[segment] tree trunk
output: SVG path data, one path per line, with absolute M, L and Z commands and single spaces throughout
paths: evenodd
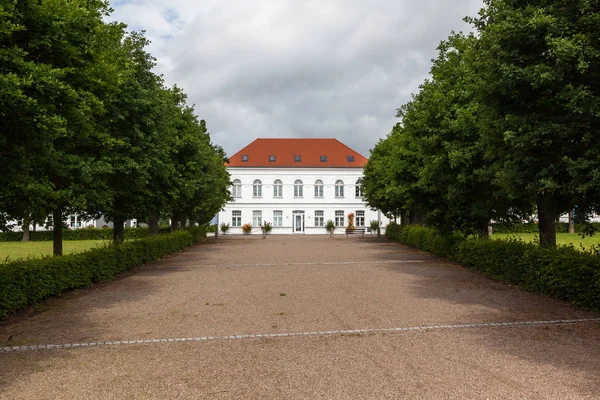
M 551 207 L 551 200 L 542 199 L 538 201 L 537 207 L 538 209 L 539 236 L 540 242 L 540 246 L 549 247 L 556 247 L 556 216 L 553 207 Z
M 123 217 L 119 216 L 114 218 L 113 240 L 114 244 L 123 244 L 124 242 L 124 226 L 125 220 Z
M 405 211 L 401 211 L 400 216 L 400 225 L 403 226 L 408 225 L 409 221 L 408 213 Z
M 150 235 L 158 235 L 159 231 L 159 224 L 158 211 L 154 210 L 148 220 L 149 232 Z
M 180 218 L 180 226 L 182 230 L 185 230 L 187 227 L 187 217 L 184 215 L 183 214 Z
M 568 214 L 568 230 L 569 234 L 574 234 L 575 232 L 575 227 L 574 222 L 573 211 L 570 211 Z
M 176 212 L 174 212 L 172 213 L 171 222 L 171 231 L 174 232 L 178 230 L 178 216 Z
M 28 242 L 30 239 L 30 231 L 29 227 L 30 225 L 30 221 L 29 217 L 25 217 L 23 221 L 22 230 L 23 230 L 23 234 L 22 241 L 24 242 Z
M 62 238 L 63 234 L 62 227 L 63 229 L 62 222 L 62 209 L 58 208 L 53 212 L 53 256 L 62 256 L 63 250 L 63 243 Z
M 489 224 L 489 220 L 485 219 L 483 219 L 477 221 L 476 231 L 479 238 L 488 239 L 489 237 L 489 228 L 490 228 Z

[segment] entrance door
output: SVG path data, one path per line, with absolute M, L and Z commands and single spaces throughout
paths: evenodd
M 302 211 L 294 211 L 293 214 L 293 233 L 304 233 L 304 212 Z

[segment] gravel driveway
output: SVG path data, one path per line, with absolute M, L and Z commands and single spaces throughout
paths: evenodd
M 600 314 L 576 310 L 566 304 L 522 291 L 421 252 L 382 239 L 315 236 L 270 236 L 265 240 L 257 237 L 230 236 L 215 238 L 157 263 L 138 269 L 114 281 L 52 299 L 27 312 L 0 323 L 0 399 L 144 399 L 148 398 L 325 399 L 439 398 L 456 399 L 600 399 Z

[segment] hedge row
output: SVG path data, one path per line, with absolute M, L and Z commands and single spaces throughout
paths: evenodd
M 491 240 L 468 238 L 459 235 L 445 236 L 432 229 L 419 226 L 401 227 L 395 224 L 389 224 L 385 236 L 403 243 L 449 259 L 472 269 L 482 272 L 485 276 L 513 284 L 530 291 L 544 294 L 559 299 L 568 301 L 578 306 L 600 311 L 600 249 L 595 249 L 589 252 L 582 252 L 570 247 L 545 248 L 513 239 L 509 240 Z
M 498 223 L 493 225 L 493 233 L 538 233 L 539 229 L 538 224 L 532 222 L 530 223 Z M 568 233 L 568 223 L 563 223 L 561 222 L 556 224 L 558 233 Z M 575 232 L 577 233 L 581 232 L 583 225 L 579 224 L 575 224 Z M 589 224 L 595 227 L 596 231 L 600 231 L 600 223 L 594 222 Z
M 93 283 L 112 279 L 120 273 L 141 265 L 157 260 L 202 240 L 206 235 L 206 230 L 202 228 L 194 228 L 187 232 L 178 232 L 127 242 L 122 245 L 108 245 L 78 254 L 37 259 L 21 260 L 8 263 L 0 264 L 0 318 L 5 317 L 7 314 L 68 290 L 86 287 Z
M 105 228 L 95 229 L 97 228 L 85 228 L 81 229 L 63 229 L 63 240 L 111 240 L 113 237 L 113 229 Z M 145 238 L 150 236 L 148 227 L 139 227 L 137 228 L 125 228 L 125 239 L 134 239 Z M 35 232 L 30 232 L 30 241 L 52 241 L 52 231 L 37 231 Z M 22 232 L 2 232 L 0 235 L 0 242 L 6 242 L 21 241 L 23 234 Z M 170 228 L 160 228 L 158 232 L 162 234 L 170 232 Z

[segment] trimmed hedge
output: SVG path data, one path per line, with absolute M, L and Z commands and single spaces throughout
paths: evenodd
M 59 257 L 49 257 L 38 259 L 21 260 L 0 265 L 0 319 L 8 314 L 49 297 L 58 295 L 63 292 L 68 290 L 86 287 L 93 283 L 112 279 L 120 273 L 159 259 L 171 254 L 202 240 L 206 236 L 203 228 L 195 228 L 187 232 L 178 232 L 127 242 L 121 246 L 109 245 L 81 253 Z
M 67 229 L 63 229 L 63 240 L 111 240 L 113 237 L 113 229 L 105 228 L 95 229 L 97 228 Z M 150 236 L 148 227 L 140 227 L 138 228 L 125 228 L 125 239 L 134 239 L 145 238 Z M 32 231 L 30 234 L 30 241 L 49 241 L 53 240 L 53 231 Z M 22 241 L 23 232 L 2 232 L 0 235 L 0 242 Z M 170 232 L 170 228 L 160 228 L 158 233 L 163 234 Z
M 423 250 L 442 257 L 450 258 L 455 251 L 456 245 L 465 239 L 460 235 L 453 235 L 445 236 L 435 230 L 418 225 L 402 226 L 391 222 L 386 228 L 386 236 L 391 239 L 399 241 L 409 246 Z
M 472 269 L 482 272 L 485 276 L 513 284 L 530 291 L 544 294 L 559 299 L 568 301 L 577 306 L 596 310 L 600 310 L 600 249 L 594 248 L 588 252 L 579 251 L 572 247 L 562 246 L 555 248 L 545 248 L 513 239 L 507 240 L 491 240 L 461 237 L 457 235 L 445 236 L 433 229 L 417 226 L 401 227 L 391 223 L 386 230 L 387 237 L 449 259 Z

